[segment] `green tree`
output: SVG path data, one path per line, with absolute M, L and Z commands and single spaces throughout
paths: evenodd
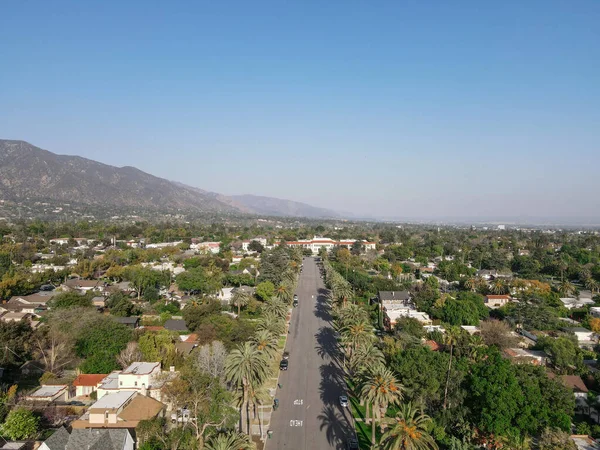
M 255 292 L 256 296 L 264 301 L 267 301 L 272 298 L 275 292 L 275 288 L 274 284 L 270 281 L 265 281 L 260 283 L 256 287 Z
M 0 321 L 0 367 L 6 367 L 20 365 L 29 359 L 33 331 L 28 323 L 24 321 L 14 322 L 4 322 Z
M 157 362 L 161 362 L 164 367 L 174 365 L 178 359 L 175 344 L 180 341 L 178 334 L 167 330 L 162 330 L 158 332 L 148 332 L 143 334 L 138 341 L 139 349 L 142 353 L 144 361 Z
M 52 308 L 58 309 L 62 308 L 83 307 L 92 307 L 92 297 L 88 294 L 84 295 L 74 292 L 67 292 L 56 295 L 52 298 L 49 303 Z
M 487 318 L 490 312 L 484 303 L 481 295 L 469 292 L 460 292 L 456 299 L 447 298 L 441 310 L 441 317 L 443 321 L 452 325 L 478 325 L 480 320 Z
M 33 412 L 25 408 L 19 407 L 10 411 L 4 423 L 0 427 L 0 434 L 12 440 L 32 439 L 38 434 L 39 419 Z
M 263 353 L 258 350 L 254 344 L 247 342 L 234 349 L 228 356 L 225 365 L 225 376 L 227 381 L 231 383 L 234 387 L 242 392 L 242 402 L 240 410 L 240 432 L 242 432 L 243 413 L 245 412 L 246 418 L 246 426 L 247 434 L 250 434 L 249 400 L 248 397 L 251 386 L 256 386 L 260 385 L 265 381 L 269 374 L 268 361 Z
M 375 445 L 375 426 L 376 420 L 380 420 L 385 416 L 387 409 L 390 404 L 397 404 L 402 400 L 404 387 L 400 384 L 391 370 L 382 366 L 376 366 L 371 369 L 366 376 L 361 389 L 361 395 L 365 402 L 371 406 L 372 438 L 371 436 L 372 445 Z
M 541 435 L 539 441 L 539 450 L 577 450 L 577 446 L 571 439 L 569 433 L 556 429 L 546 428 Z
M 572 373 L 583 367 L 583 355 L 577 344 L 576 338 L 572 336 L 570 337 L 561 337 L 555 338 L 547 336 L 539 337 L 536 347 L 545 351 L 551 359 L 553 364 L 558 371 L 562 373 Z
M 232 304 L 237 307 L 238 312 L 238 316 L 240 315 L 240 311 L 242 306 L 247 306 L 249 302 L 251 297 L 250 294 L 245 291 L 240 289 L 236 289 L 232 297 Z
M 207 441 L 204 448 L 207 450 L 251 450 L 255 448 L 255 444 L 251 442 L 250 438 L 246 434 L 231 432 L 225 432 L 214 436 Z
M 395 418 L 387 418 L 383 421 L 388 427 L 387 431 L 383 434 L 381 441 L 381 446 L 382 450 L 437 450 L 438 447 L 430 433 L 433 422 L 430 417 L 414 408 L 411 402 L 403 405 Z
M 105 316 L 99 316 L 85 327 L 81 331 L 77 338 L 75 346 L 76 352 L 79 357 L 86 359 L 80 367 L 83 373 L 108 373 L 119 368 L 116 357 L 126 346 L 131 339 L 132 335 L 131 329 L 123 325 L 116 322 L 112 318 Z

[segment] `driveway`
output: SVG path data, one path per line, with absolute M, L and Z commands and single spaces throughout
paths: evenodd
M 265 449 L 270 450 L 306 450 L 345 449 L 347 437 L 355 433 L 349 409 L 339 406 L 339 396 L 346 394 L 342 371 L 338 362 L 339 355 L 329 312 L 326 303 L 326 291 L 314 258 L 305 258 L 303 271 L 300 276 L 297 292 L 299 299 L 299 306 L 294 308 L 286 348 L 290 353 L 288 371 L 280 372 L 279 382 L 283 388 L 278 389 L 276 396 L 280 403 L 279 409 L 273 412 L 270 428 L 273 434 L 271 439 L 267 439 Z

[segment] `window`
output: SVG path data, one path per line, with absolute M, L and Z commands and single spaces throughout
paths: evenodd
M 137 380 L 136 382 L 135 380 L 134 385 L 137 386 L 138 384 Z
M 107 411 L 105 411 L 105 420 L 108 421 L 109 416 L 109 412 Z

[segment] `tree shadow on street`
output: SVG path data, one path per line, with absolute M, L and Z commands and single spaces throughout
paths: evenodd
M 333 406 L 329 405 L 324 407 L 321 413 L 316 417 L 319 422 L 320 431 L 325 430 L 328 443 L 337 450 L 343 450 L 347 447 L 345 443 L 349 436 L 353 436 L 354 432 L 344 414 L 343 414 Z
M 327 322 L 331 322 L 333 318 L 332 318 L 327 298 L 325 296 L 319 295 L 315 304 L 315 310 L 314 312 L 315 316 Z
M 336 404 L 339 402 L 339 396 L 345 394 L 345 383 L 343 373 L 333 362 L 331 363 L 323 365 L 319 367 L 321 378 L 319 390 L 321 399 L 325 405 Z
M 317 344 L 316 347 L 317 353 L 324 359 L 334 361 L 341 368 L 340 361 L 342 355 L 338 346 L 337 339 L 334 330 L 330 327 L 321 327 L 315 335 Z

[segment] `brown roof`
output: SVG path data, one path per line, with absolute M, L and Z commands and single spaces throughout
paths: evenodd
M 156 417 L 165 406 L 164 404 L 150 397 L 140 395 L 136 395 L 132 401 L 128 404 L 118 416 L 121 419 L 127 421 L 138 421 L 150 419 Z
M 564 385 L 569 388 L 573 390 L 574 392 L 578 392 L 587 393 L 588 389 L 581 378 L 576 375 L 561 375 L 560 378 Z M 556 378 L 555 374 L 549 371 L 548 377 L 552 379 Z
M 439 344 L 436 342 L 432 340 L 428 340 L 424 343 L 433 351 L 437 351 L 441 348 Z
M 486 298 L 491 299 L 504 299 L 508 300 L 511 298 L 510 295 L 486 295 Z
M 73 382 L 73 386 L 96 386 L 108 375 L 104 374 L 79 374 Z
M 8 301 L 12 303 L 19 301 L 18 300 L 18 299 L 22 299 L 30 303 L 40 303 L 44 304 L 51 300 L 52 298 L 55 294 L 46 295 L 34 294 L 29 294 L 31 295 L 18 296 L 14 296 Z
M 163 326 L 144 326 L 143 329 L 149 331 L 161 331 L 165 329 Z
M 198 340 L 198 335 L 194 333 L 193 333 L 189 335 L 184 342 L 193 343 L 197 342 Z

